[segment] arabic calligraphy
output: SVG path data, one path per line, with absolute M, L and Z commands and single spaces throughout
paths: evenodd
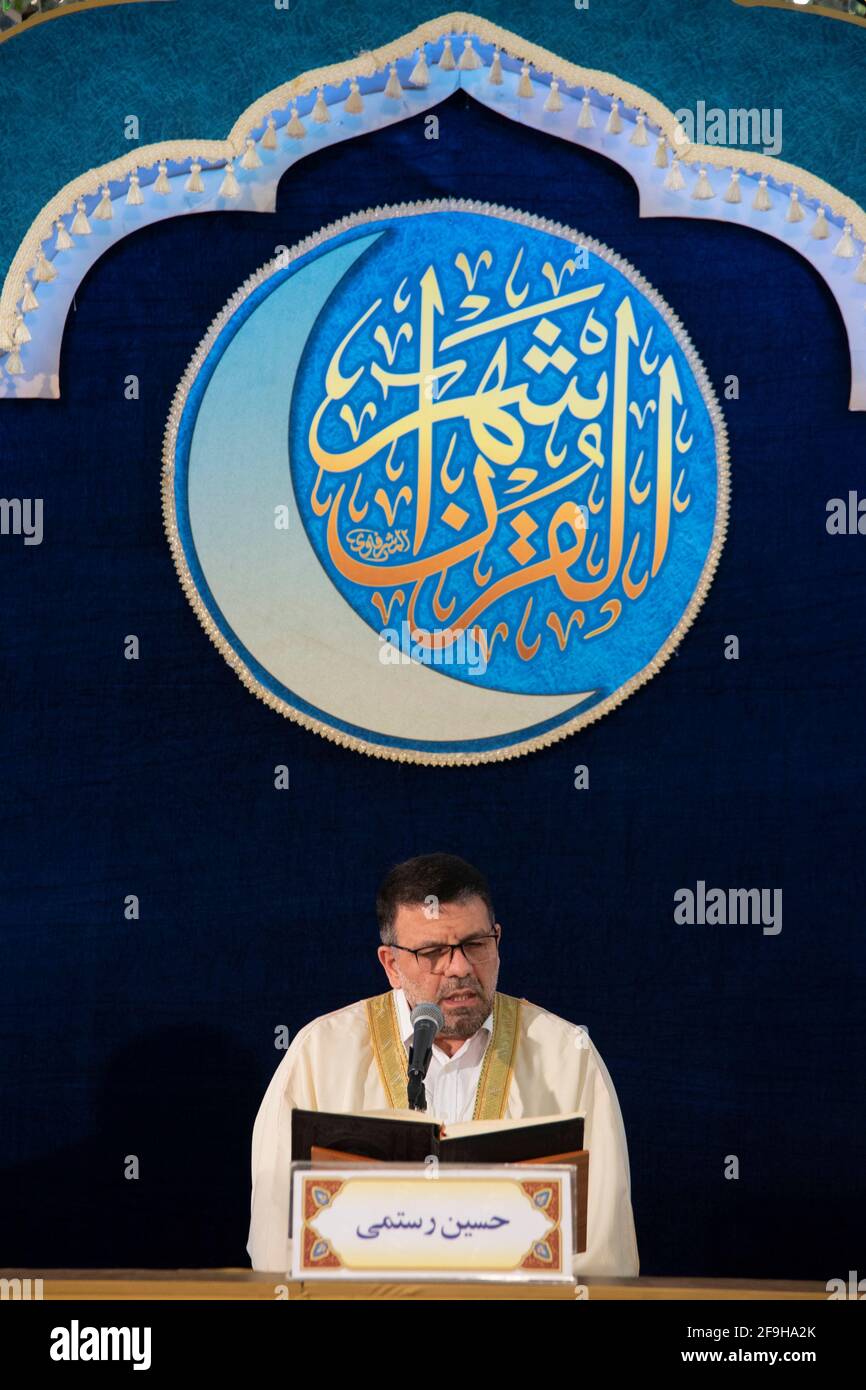
M 470 634 L 482 647 L 493 687 L 544 693 L 587 687 L 597 650 L 637 650 L 646 635 L 647 661 L 668 635 L 689 599 L 709 544 L 716 496 L 713 424 L 684 349 L 657 304 L 609 260 L 579 244 L 493 217 L 455 214 L 401 219 L 374 240 L 344 292 L 332 295 L 303 360 L 290 423 L 292 467 L 304 520 L 320 558 L 339 588 L 371 626 L 405 623 L 415 650 L 443 651 Z M 619 677 L 603 671 L 595 683 L 609 690 Z
M 380 532 L 356 528 L 348 533 L 346 539 L 350 549 L 361 557 L 362 561 L 375 563 L 386 561 L 393 553 L 401 553 L 409 549 L 408 533 L 404 530 L 390 531 L 383 537 Z
M 419 1230 L 425 1237 L 436 1234 L 438 1221 L 434 1215 L 429 1218 L 430 1223 L 427 1229 L 423 1229 L 426 1217 L 407 1219 L 404 1211 L 397 1211 L 395 1219 L 387 1214 L 380 1220 L 369 1225 L 366 1230 L 356 1227 L 356 1235 L 362 1239 L 378 1239 L 383 1231 L 408 1230 Z M 443 1221 L 438 1231 L 439 1235 L 446 1240 L 458 1239 L 462 1236 L 471 1236 L 475 1230 L 496 1230 L 510 1224 L 508 1218 L 495 1215 L 484 1220 L 457 1219 L 450 1217 Z

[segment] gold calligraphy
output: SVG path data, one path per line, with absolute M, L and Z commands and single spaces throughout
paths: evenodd
M 658 577 L 670 548 L 674 519 L 691 504 L 685 469 L 695 432 L 687 427 L 682 381 L 673 355 L 655 342 L 653 326 L 638 328 L 632 289 L 594 275 L 569 254 L 532 272 L 525 246 L 499 264 L 491 246 L 461 250 L 442 270 L 430 262 L 419 276 L 396 273 L 389 292 L 363 305 L 330 354 L 305 438 L 314 473 L 309 497 L 314 516 L 323 518 L 327 556 L 342 578 L 369 591 L 371 605 L 383 616 L 399 598 L 414 629 L 421 607 L 450 623 L 445 635 L 419 631 L 419 640 L 440 647 L 487 622 L 489 649 L 508 638 L 521 661 L 531 662 L 550 639 L 562 650 L 608 632 Z

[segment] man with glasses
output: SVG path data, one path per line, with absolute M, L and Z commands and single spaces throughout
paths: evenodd
M 639 1264 L 631 1202 L 627 1145 L 617 1096 L 603 1060 L 583 1030 L 534 1004 L 497 991 L 502 928 L 496 921 L 489 886 L 481 873 L 457 856 L 441 853 L 419 856 L 393 867 L 376 895 L 380 943 L 377 954 L 392 988 L 312 1021 L 298 1033 L 276 1071 L 259 1109 L 253 1133 L 251 1223 L 247 1248 L 254 1269 L 277 1271 L 289 1267 L 287 1243 L 291 1108 L 345 1112 L 396 1110 L 407 1108 L 407 1061 L 413 1033 L 410 1015 L 417 1004 L 436 1003 L 446 1022 L 435 1040 L 425 1082 L 427 1112 L 437 1121 L 512 1119 L 577 1112 L 584 1116 L 584 1145 L 590 1152 L 586 1251 L 575 1259 L 575 1274 L 637 1276 Z

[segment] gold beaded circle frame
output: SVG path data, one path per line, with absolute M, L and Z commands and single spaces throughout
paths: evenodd
M 477 765 L 516 758 L 559 742 L 614 710 L 661 670 L 693 623 L 713 581 L 726 536 L 730 502 L 730 477 L 728 435 L 722 411 L 701 359 L 681 321 L 661 295 L 631 263 L 603 243 L 555 221 L 499 205 L 449 198 L 370 208 L 331 223 L 261 267 L 244 282 L 216 316 L 195 351 L 174 394 L 164 434 L 162 476 L 162 507 L 165 530 L 181 586 L 206 634 L 248 690 L 275 712 L 343 747 L 391 761 L 437 766 Z M 435 752 L 424 748 L 396 748 L 342 731 L 298 709 L 262 684 L 222 634 L 202 599 L 191 574 L 179 532 L 175 498 L 177 433 L 186 403 L 211 348 L 243 302 L 271 276 L 344 231 L 389 218 L 451 211 L 477 213 L 501 218 L 575 242 L 618 270 L 662 316 L 688 362 L 712 423 L 715 441 L 717 495 L 713 534 L 700 577 L 680 619 L 651 660 L 598 705 L 551 730 L 493 750 Z

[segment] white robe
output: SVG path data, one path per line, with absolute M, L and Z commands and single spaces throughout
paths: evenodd
M 584 1030 L 525 1000 L 521 1000 L 519 1035 L 504 1119 L 578 1112 L 585 1116 L 584 1147 L 590 1151 L 586 1250 L 573 1258 L 575 1275 L 625 1277 L 639 1274 L 639 1261 L 631 1201 L 629 1160 L 622 1116 L 613 1084 L 602 1058 Z M 373 1053 L 364 999 L 313 1020 L 299 1031 L 277 1067 L 259 1108 L 253 1131 L 251 1221 L 247 1248 L 254 1270 L 285 1272 L 291 1267 L 291 1247 L 288 1237 L 290 1170 L 290 1119 L 292 1107 L 335 1112 L 383 1111 L 391 1108 Z

